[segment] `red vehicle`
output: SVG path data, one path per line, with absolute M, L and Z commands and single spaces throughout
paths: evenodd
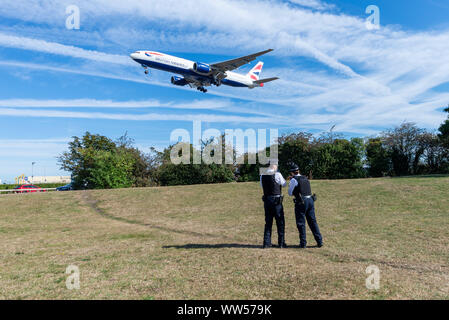
M 14 188 L 15 191 L 16 189 L 15 193 L 24 193 L 41 192 L 45 192 L 45 190 L 36 186 L 29 184 L 25 185 L 21 185 Z

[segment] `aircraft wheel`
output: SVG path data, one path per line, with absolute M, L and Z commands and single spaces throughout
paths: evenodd
M 147 70 L 145 70 L 145 74 L 148 75 L 149 73 L 149 71 Z

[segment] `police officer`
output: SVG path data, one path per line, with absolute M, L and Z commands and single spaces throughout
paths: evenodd
M 299 248 L 306 248 L 306 231 L 305 224 L 306 220 L 312 232 L 318 247 L 323 247 L 323 241 L 316 219 L 314 205 L 315 195 L 312 195 L 310 183 L 307 177 L 300 174 L 299 168 L 296 164 L 292 164 L 289 170 L 290 174 L 289 180 L 290 180 L 288 192 L 290 196 L 295 196 L 294 203 L 295 201 L 295 214 L 297 227 L 299 232 L 300 242 Z
M 286 248 L 287 246 L 285 242 L 285 223 L 283 205 L 282 187 L 287 184 L 281 173 L 277 172 L 278 166 L 277 160 L 271 158 L 270 162 L 270 166 L 265 173 L 260 176 L 260 182 L 264 195 L 263 197 L 265 213 L 265 226 L 264 233 L 263 248 L 271 247 L 271 238 L 273 219 L 273 217 L 276 221 L 278 236 L 278 242 L 279 248 Z

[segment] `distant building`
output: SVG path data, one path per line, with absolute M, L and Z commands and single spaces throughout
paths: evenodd
M 34 184 L 57 183 L 62 183 L 66 184 L 71 183 L 71 177 L 69 176 L 35 176 L 33 177 L 28 177 L 28 182 Z
M 33 177 L 29 176 L 25 176 L 25 174 L 23 174 L 15 178 L 15 184 L 21 185 L 26 184 L 44 184 L 48 183 L 55 184 L 53 183 L 62 184 L 67 184 L 71 183 L 71 177 L 69 176 L 35 176 Z

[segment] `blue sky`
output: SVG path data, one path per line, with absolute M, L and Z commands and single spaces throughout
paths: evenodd
M 433 0 L 352 0 L 323 1 L 319 0 L 262 1 L 246 0 L 185 1 L 169 0 L 128 1 L 110 0 L 2 1 L 0 8 L 0 173 L 0 179 L 12 182 L 19 174 L 31 175 L 31 162 L 35 161 L 34 175 L 61 175 L 55 157 L 65 150 L 70 137 L 88 131 L 116 138 L 127 132 L 144 152 L 153 146 L 160 149 L 168 145 L 171 131 L 180 127 L 192 131 L 192 120 L 202 120 L 203 128 L 232 129 L 261 129 L 278 128 L 281 133 L 306 131 L 318 134 L 336 124 L 336 130 L 346 136 L 369 136 L 406 121 L 416 122 L 421 127 L 435 129 L 446 117 L 440 110 L 449 103 L 449 2 Z M 265 62 L 262 77 L 278 76 L 282 79 L 253 90 L 226 87 L 210 88 L 206 95 L 191 89 L 174 87 L 169 82 L 171 74 L 155 71 L 147 78 L 141 68 L 128 57 L 131 52 L 141 49 L 160 51 L 201 62 L 216 62 L 267 49 L 274 48 L 274 52 L 260 59 Z M 380 10 L 380 30 L 367 30 L 365 23 L 367 5 L 377 5 Z M 81 30 L 67 30 L 66 24 L 68 4 L 80 7 Z M 247 73 L 256 62 L 241 68 L 240 72 Z

